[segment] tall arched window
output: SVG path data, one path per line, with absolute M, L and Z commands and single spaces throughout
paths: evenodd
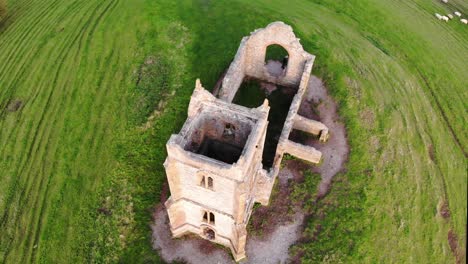
M 205 175 L 205 173 L 201 172 L 199 172 L 200 177 L 199 180 L 199 186 L 212 190 L 214 190 L 214 181 L 212 177 Z
M 208 177 L 208 186 L 206 186 L 210 189 L 213 189 L 213 179 L 210 177 Z
M 285 74 L 286 70 L 289 60 L 289 55 L 285 48 L 281 46 L 276 44 L 271 44 L 273 45 L 269 45 L 266 49 L 265 60 L 265 68 L 266 66 L 268 72 L 273 76 L 279 77 Z
M 214 225 L 215 223 L 215 216 L 211 211 L 210 213 L 210 224 Z

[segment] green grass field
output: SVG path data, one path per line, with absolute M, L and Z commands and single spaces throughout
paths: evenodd
M 321 77 L 340 106 L 340 114 L 346 124 L 351 150 L 346 172 L 337 176 L 330 194 L 311 209 L 317 216 L 307 220 L 305 235 L 313 233 L 318 224 L 322 227 L 319 236 L 294 245 L 292 252 L 301 256 L 305 263 L 452 263 L 456 261 L 448 242 L 449 229 L 457 236 L 459 262 L 465 263 L 467 208 L 467 147 L 468 27 L 458 21 L 440 22 L 433 14 L 458 10 L 468 14 L 468 4 L 462 0 L 451 0 L 449 6 L 434 0 L 352 0 L 348 1 L 312 0 L 209 1 L 91 0 L 8 0 L 8 14 L 0 23 L 0 263 L 162 262 L 151 248 L 151 229 L 152 209 L 167 192 L 161 190 L 165 177 L 162 165 L 166 154 L 164 146 L 171 133 L 177 132 L 186 118 L 186 110 L 196 77 L 200 77 L 205 87 L 212 87 L 233 58 L 242 36 L 273 21 L 280 20 L 292 25 L 306 50 L 317 56 L 313 73 Z M 449 205 L 450 217 L 444 219 L 439 212 L 443 204 Z M 314 183 L 302 185 L 314 193 Z

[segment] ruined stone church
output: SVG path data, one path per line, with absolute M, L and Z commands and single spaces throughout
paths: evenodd
M 198 79 L 188 109 L 188 117 L 179 133 L 171 136 L 167 144 L 168 156 L 164 164 L 171 193 L 171 197 L 165 202 L 170 222 L 171 231 L 174 237 L 179 237 L 190 232 L 230 248 L 236 262 L 246 257 L 245 249 L 247 237 L 247 226 L 255 202 L 267 206 L 284 153 L 314 163 L 319 163 L 322 155 L 318 150 L 294 141 L 288 138 L 292 130 L 302 131 L 313 135 L 322 141 L 326 141 L 329 134 L 328 128 L 320 122 L 303 117 L 297 113 L 306 91 L 315 57 L 305 51 L 293 32 L 292 27 L 281 22 L 273 22 L 265 28 L 256 30 L 242 39 L 236 55 L 227 72 L 219 89 L 212 93 L 204 89 Z M 272 117 L 273 104 L 267 99 L 253 107 L 244 106 L 235 102 L 236 95 L 245 80 L 255 80 L 272 85 L 290 96 L 289 105 L 278 128 L 276 116 Z M 287 51 L 287 57 L 282 61 L 265 60 L 267 48 L 272 45 L 279 45 Z

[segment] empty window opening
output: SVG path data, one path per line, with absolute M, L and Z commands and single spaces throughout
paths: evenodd
M 200 184 L 199 186 L 212 190 L 213 190 L 214 183 L 213 178 L 205 175 L 202 175 L 201 179 Z
M 203 212 L 203 217 L 202 221 L 206 223 L 208 223 L 212 225 L 215 225 L 215 217 L 214 213 L 206 211 Z
M 265 59 L 265 68 L 266 66 L 268 72 L 273 76 L 278 77 L 285 75 L 287 67 L 289 60 L 289 55 L 287 51 L 281 46 L 276 44 L 272 44 L 274 45 L 271 45 L 266 48 Z
M 297 88 L 276 85 L 251 78 L 249 78 L 244 80 L 237 92 L 233 101 L 233 103 L 252 108 L 260 106 L 266 97 L 269 101 L 270 109 L 268 119 L 269 123 L 268 124 L 267 131 L 263 153 L 262 163 L 264 168 L 268 169 L 272 167 L 274 162 L 278 142 L 294 96 L 297 92 Z
M 213 189 L 213 179 L 210 177 L 208 177 L 208 186 L 206 186 L 210 189 Z
M 215 215 L 214 214 L 210 212 L 210 219 L 209 223 L 213 225 L 215 224 Z
M 203 175 L 200 183 L 200 186 L 205 187 L 206 187 L 205 175 L 204 177 Z
M 225 127 L 223 133 L 223 137 L 228 138 L 233 138 L 235 135 L 235 128 L 232 124 L 228 123 Z
M 215 239 L 215 232 L 210 228 L 205 228 L 203 232 L 203 235 L 206 239 L 213 240 Z

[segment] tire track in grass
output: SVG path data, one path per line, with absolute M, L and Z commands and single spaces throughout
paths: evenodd
M 85 35 L 88 35 L 88 40 L 87 42 L 89 46 L 89 39 L 91 39 L 94 34 L 97 25 L 101 22 L 104 17 L 104 15 L 110 12 L 110 9 L 115 7 L 118 1 L 111 1 L 102 12 L 100 16 L 96 20 L 89 33 L 87 34 L 83 33 L 80 38 L 78 42 L 78 48 L 75 56 L 74 61 L 78 60 L 80 54 L 82 49 L 82 45 L 80 44 L 84 42 Z M 47 209 L 47 203 L 48 193 L 50 185 L 51 177 L 48 177 L 48 181 L 45 190 L 45 194 L 42 201 L 39 216 L 37 222 L 38 230 L 34 233 L 36 234 L 33 243 L 29 245 L 31 249 L 34 245 L 38 245 L 39 241 L 39 237 L 44 226 L 44 213 Z M 33 259 L 37 261 L 39 249 L 34 252 L 36 253 L 30 255 L 30 262 L 33 262 Z M 42 164 L 46 163 L 43 159 Z M 112 58 L 113 51 L 110 55 Z M 94 19 L 94 15 L 90 16 Z M 113 70 L 109 72 L 114 72 Z M 94 138 L 94 136 L 91 137 Z
M 29 155 L 30 157 L 30 153 L 26 156 L 23 155 L 22 158 L 23 161 L 19 163 L 21 163 L 25 164 L 25 162 L 26 160 L 27 162 Z M 30 146 L 31 149 L 34 143 L 35 138 L 34 137 Z M 5 213 L 2 220 L 2 223 L 6 222 L 5 221 Z M 18 182 L 20 180 L 19 177 L 16 177 L 16 182 Z M 11 130 L 15 130 L 18 127 L 20 126 L 15 126 L 15 128 Z M 17 76 L 15 76 L 15 79 L 21 79 Z M 8 204 L 12 203 L 11 202 L 11 201 L 7 203 Z M 24 166 L 19 166 L 22 167 Z M 6 199 L 9 200 L 11 199 Z M 5 155 L 4 153 L 3 155 Z M 17 185 L 16 183 L 15 185 Z M 13 191 L 12 193 L 14 193 Z
M 399 102 L 399 106 L 396 110 L 400 113 L 404 126 L 405 135 L 417 137 L 420 142 L 425 142 L 419 133 L 421 133 L 419 127 L 422 121 L 419 112 L 415 112 L 412 108 L 417 102 L 418 96 L 414 97 L 415 91 L 403 80 L 414 79 L 403 75 L 407 70 L 401 69 L 397 71 L 394 70 L 386 71 L 386 67 L 381 69 L 374 69 L 372 72 L 373 78 L 369 82 L 379 84 L 379 88 L 376 92 L 385 91 L 387 93 L 380 94 L 381 98 L 388 98 L 384 104 L 388 104 L 388 101 Z M 424 169 L 421 171 L 423 159 L 419 150 L 413 152 L 416 146 L 413 140 L 405 141 L 409 144 L 404 144 L 394 148 L 400 153 L 408 153 L 408 157 L 414 157 L 418 159 L 414 164 L 407 159 L 399 160 L 403 163 L 400 168 L 410 168 L 416 166 L 412 172 L 404 173 L 418 181 L 418 185 L 426 185 L 426 178 L 418 178 L 414 176 L 425 176 L 428 171 Z M 391 62 L 385 61 L 376 61 L 374 65 L 393 65 L 396 61 L 392 58 Z M 420 206 L 425 198 L 420 198 L 418 204 L 420 213 L 426 213 L 427 206 Z M 432 244 L 414 244 L 425 249 L 424 252 L 431 252 L 431 248 Z M 355 61 L 353 61 L 353 69 L 359 69 Z M 366 65 L 372 65 L 374 62 L 365 62 Z M 413 233 L 412 238 L 418 238 L 418 235 Z M 400 217 L 406 218 L 404 214 L 399 213 Z M 404 108 L 408 108 L 413 110 L 408 112 Z M 424 256 L 418 256 L 419 259 L 424 259 Z M 398 68 L 402 67 L 401 64 L 397 64 Z M 397 76 L 396 80 L 391 76 Z M 393 82 L 399 79 L 398 83 Z M 418 117 L 414 114 L 418 113 Z M 399 155 L 395 155 L 400 159 Z M 429 227 L 425 227 L 427 231 Z M 436 189 L 440 186 L 435 186 Z M 405 138 L 400 139 L 404 140 Z M 395 159 L 396 157 L 391 158 Z
M 438 97 L 437 97 L 433 87 L 430 86 L 429 81 L 425 77 L 420 68 L 417 67 L 414 61 L 410 60 L 403 50 L 399 51 L 404 55 L 400 56 L 405 59 L 404 60 L 409 62 L 409 66 L 416 69 L 414 76 L 417 80 L 422 80 L 424 85 L 426 86 L 430 93 L 427 99 L 435 102 L 434 108 L 435 112 L 441 112 L 441 121 L 442 125 L 446 124 L 449 129 L 449 134 L 454 140 L 455 145 L 459 148 L 466 158 L 466 152 L 463 148 L 463 146 L 460 141 L 446 114 L 446 113 L 443 109 Z M 441 193 L 443 198 L 447 203 L 450 209 L 449 194 L 447 188 L 447 183 L 445 178 L 444 173 L 437 160 L 434 160 L 434 164 L 437 172 L 433 175 L 437 178 L 440 185 L 438 185 L 441 189 Z M 418 132 L 416 133 L 423 133 L 426 131 L 421 127 L 421 122 L 415 119 L 416 128 Z M 409 104 L 410 102 L 405 103 L 410 106 L 407 108 L 412 109 L 413 117 L 416 118 L 415 110 L 412 104 Z M 429 140 L 431 142 L 436 142 L 433 133 L 428 132 Z M 427 146 L 426 142 L 420 135 L 420 139 L 422 146 Z M 414 101 L 418 97 L 411 97 L 412 103 L 415 104 Z M 449 224 L 453 226 L 453 220 L 451 219 Z M 406 100 L 406 98 L 401 98 L 400 100 Z M 431 174 L 428 170 L 426 173 Z M 423 93 L 424 96 L 427 93 Z M 414 147 L 417 148 L 416 144 Z
M 44 187 L 45 179 L 43 178 L 40 185 L 40 190 L 44 190 L 45 194 L 42 200 L 42 204 L 39 204 L 39 199 L 34 199 L 36 200 L 36 204 L 35 208 L 40 207 L 39 216 L 34 218 L 38 221 L 37 226 L 38 230 L 32 233 L 36 234 L 34 241 L 38 241 L 39 236 L 42 225 L 44 208 L 45 208 L 47 195 L 50 185 L 51 177 L 48 177 L 47 183 Z M 101 1 L 101 5 L 96 8 L 91 15 L 90 18 L 86 24 L 86 27 L 82 31 L 79 37 L 81 40 L 74 39 L 71 44 L 73 47 L 77 42 L 80 48 L 80 44 L 83 38 L 86 33 L 86 28 L 88 28 L 92 20 L 95 19 L 97 10 L 106 3 Z M 54 83 L 62 79 L 58 76 L 63 66 L 60 66 L 55 79 Z M 64 64 L 66 59 L 68 59 L 68 56 L 64 55 L 63 60 L 60 65 Z M 64 52 L 71 50 L 71 46 L 70 48 L 64 48 Z M 79 54 L 81 50 L 78 48 L 75 54 Z M 31 249 L 34 243 L 30 243 L 30 247 Z M 51 113 L 56 113 L 55 108 L 53 112 L 52 110 Z M 53 117 L 49 117 L 46 119 L 50 119 Z M 62 85 L 66 87 L 66 84 Z M 107 10 L 108 5 L 105 9 Z M 53 86 L 58 86 L 57 84 Z M 49 108 L 51 107 L 46 107 Z M 48 142 L 46 145 L 47 146 Z M 31 257 L 32 259 L 32 254 Z
M 431 193 L 435 194 L 435 199 L 431 194 L 429 203 L 425 202 L 424 198 L 421 198 L 421 204 L 417 205 L 420 210 L 417 214 L 424 218 L 423 209 L 427 208 L 436 207 L 437 203 L 441 196 L 446 201 L 448 201 L 448 195 L 445 181 L 444 174 L 435 160 L 433 163 L 436 168 L 435 172 L 428 169 L 428 167 L 422 165 L 426 153 L 414 153 L 418 146 L 423 146 L 424 150 L 428 146 L 428 142 L 435 142 L 432 133 L 431 134 L 432 127 L 428 126 L 424 126 L 424 124 L 428 124 L 427 120 L 428 116 L 421 111 L 421 107 L 417 110 L 414 105 L 418 105 L 420 106 L 426 104 L 424 107 L 425 109 L 434 107 L 430 103 L 430 99 L 424 96 L 417 99 L 426 101 L 425 102 L 415 103 L 416 97 L 409 97 L 405 99 L 407 108 L 412 111 L 408 111 L 408 115 L 411 115 L 411 120 L 407 121 L 407 123 L 413 124 L 415 132 L 412 134 L 418 138 L 419 144 L 414 139 L 407 143 L 415 145 L 413 147 L 409 145 L 408 150 L 411 155 L 414 164 L 414 161 L 417 156 L 419 161 L 417 167 L 424 171 L 417 171 L 416 175 L 420 175 L 420 177 L 425 177 L 422 179 L 424 185 L 429 185 L 431 189 L 424 188 L 426 193 Z M 428 246 L 427 252 L 430 252 L 433 246 L 435 241 L 431 241 L 425 246 Z M 438 228 L 443 229 L 443 224 L 435 222 L 434 225 Z M 449 221 L 449 225 L 451 225 L 453 221 Z M 436 241 L 440 243 L 444 241 Z M 409 165 L 405 167 L 411 167 Z M 424 194 L 420 194 L 419 197 Z M 439 243 L 437 246 L 441 246 Z M 420 259 L 424 259 L 422 256 Z
M 14 142 L 19 134 L 15 131 L 20 128 L 20 124 L 19 124 L 12 129 L 11 128 L 9 134 L 4 137 L 7 139 L 9 139 Z M 28 76 L 34 76 L 39 75 L 41 70 L 43 71 L 43 67 L 40 63 L 37 67 L 32 61 L 30 66 L 36 66 L 29 72 Z M 35 91 L 26 102 L 29 105 L 34 105 L 36 97 L 41 90 L 39 88 L 35 90 Z M 24 70 L 19 74 L 11 78 L 17 80 L 22 80 L 21 76 L 26 76 L 26 69 L 32 68 L 25 65 L 21 66 Z M 36 87 L 43 87 L 49 79 L 43 77 L 40 82 L 36 83 Z M 48 42 L 43 40 L 38 49 L 41 50 L 45 45 Z M 50 49 L 46 57 L 51 56 L 55 53 L 54 50 Z M 0 147 L 0 153 L 3 153 L 5 156 L 4 149 L 6 145 Z M 2 131 L 0 128 L 0 138 L 2 138 Z M 12 85 L 15 86 L 19 85 L 19 82 Z M 2 113 L 6 114 L 3 110 L 0 114 Z M 81 8 L 78 5 L 77 8 Z M 1 121 L 1 115 L 0 117 L 0 123 Z
M 25 3 L 16 2 L 8 6 L 8 10 L 7 15 L 3 21 L 2 20 L 2 25 L 0 28 L 0 34 L 5 34 L 3 33 L 8 32 L 11 30 L 10 25 L 15 23 L 17 19 L 17 18 L 21 17 L 22 14 L 26 13 L 26 10 L 30 8 L 33 4 L 35 0 L 30 0 L 28 1 L 24 1 Z M 1 47 L 2 40 L 4 39 L 0 39 L 0 45 Z
M 25 32 L 17 36 L 22 36 L 19 40 L 19 44 L 15 39 L 10 41 L 12 48 L 7 47 L 1 47 L 1 49 L 10 50 L 9 55 L 11 57 L 0 58 L 0 61 L 16 61 L 16 63 L 5 63 L 3 69 L 0 69 L 0 75 L 8 76 L 10 78 L 0 78 L 0 86 L 7 87 L 0 90 L 0 99 L 3 98 L 3 104 L 6 104 L 20 85 L 18 85 L 25 82 L 22 76 L 26 76 L 26 73 L 29 72 L 28 76 L 34 76 L 31 71 L 36 69 L 30 66 L 34 66 L 34 60 L 30 59 L 35 57 L 33 56 L 47 44 L 47 40 L 42 40 L 38 45 L 34 45 L 34 48 L 31 48 L 30 42 L 43 35 L 44 28 L 37 26 L 38 22 L 36 22 L 35 26 L 31 26 L 29 20 L 23 23 L 28 30 L 17 29 L 17 32 Z M 49 25 L 52 24 L 52 16 L 53 12 L 48 12 L 45 9 L 43 13 L 49 15 L 47 16 L 41 14 L 37 16 L 43 19 L 42 20 L 48 21 Z M 5 111 L 0 111 L 0 123 L 5 115 Z M 0 100 L 0 109 L 5 107 Z M 5 79 L 5 83 L 2 85 L 1 79 Z M 11 80 L 9 85 L 6 80 Z M 12 39 L 7 36 L 4 39 Z M 18 70 L 14 73 L 12 72 L 16 69 Z
M 22 39 L 20 45 L 15 45 L 27 51 L 21 52 L 10 52 L 15 59 L 20 61 L 20 64 L 16 63 L 11 63 L 12 67 L 3 70 L 3 74 L 10 77 L 15 75 L 15 78 L 10 78 L 13 82 L 8 85 L 6 92 L 10 93 L 5 97 L 11 97 L 18 87 L 23 88 L 27 82 L 25 79 L 29 80 L 29 76 L 35 76 L 33 71 L 37 70 L 41 71 L 42 65 L 38 64 L 37 60 L 35 55 L 47 45 L 53 37 L 57 35 L 53 27 L 46 28 L 41 26 L 33 26 L 29 25 L 30 28 L 37 28 L 36 32 L 31 32 L 28 39 Z M 55 25 L 54 17 L 46 17 L 46 25 Z M 37 39 L 37 44 L 29 44 L 31 41 L 35 41 Z M 15 70 L 16 68 L 20 69 L 16 73 L 10 72 Z M 52 56 L 54 51 L 50 50 L 50 56 Z M 49 16 L 54 12 L 48 12 Z M 33 87 L 41 87 L 37 85 L 33 85 Z M 24 76 L 28 76 L 28 78 L 21 78 Z M 21 66 L 13 67 L 17 64 Z M 34 61 L 30 58 L 35 58 Z M 28 43 L 27 45 L 23 43 Z
M 18 56 L 22 55 L 26 52 L 32 52 L 30 45 L 25 45 L 26 42 L 28 44 L 32 41 L 44 30 L 43 26 L 38 26 L 43 24 L 46 26 L 51 24 L 50 21 L 54 13 L 50 11 L 54 8 L 59 1 L 50 3 L 52 4 L 41 10 L 32 13 L 25 18 L 20 24 L 12 26 L 12 32 L 13 36 L 10 37 L 8 34 L 3 34 L 6 44 L 1 48 L 10 51 L 5 58 L 0 58 L 3 61 L 11 62 L 19 60 Z M 0 69 L 0 71 L 7 76 L 12 76 L 11 71 L 16 68 L 23 68 L 13 63 L 5 63 Z M 20 53 L 23 49 L 24 52 Z
M 437 172 L 436 175 L 439 180 L 442 187 L 443 197 L 445 203 L 446 203 L 447 209 L 450 213 L 452 209 L 452 202 L 450 198 L 447 186 L 447 180 L 444 172 L 440 165 L 440 161 L 436 155 L 434 155 L 434 159 L 432 161 Z M 447 118 L 444 111 L 441 108 L 441 106 L 438 100 L 434 100 L 436 103 L 436 111 L 439 110 L 441 114 L 441 120 L 442 124 L 448 125 L 449 129 L 449 133 L 451 137 L 455 139 L 454 143 L 458 146 L 466 159 L 467 154 L 463 148 L 453 129 L 450 125 L 450 123 Z M 430 91 L 430 96 L 432 100 L 436 98 L 432 91 L 432 88 L 430 88 L 428 82 L 424 76 L 421 72 L 420 69 L 414 66 L 418 73 L 418 77 L 422 79 L 424 83 Z M 456 229 L 453 217 L 450 217 L 447 219 L 451 230 Z M 434 137 L 433 133 L 428 132 L 427 135 L 431 143 L 437 142 Z M 457 252 L 452 252 L 457 260 L 457 263 L 460 262 L 460 257 Z M 457 245 L 458 247 L 461 245 Z M 424 145 L 427 146 L 427 144 Z
M 41 66 L 41 65 L 34 64 L 34 60 L 31 60 L 48 42 L 50 38 L 58 34 L 51 25 L 55 25 L 54 16 L 57 11 L 52 8 L 56 6 L 51 6 L 51 11 L 46 8 L 37 16 L 39 21 L 35 21 L 37 17 L 30 16 L 32 21 L 26 20 L 26 22 L 22 23 L 28 30 L 21 30 L 21 28 L 17 29 L 17 32 L 24 32 L 24 34 L 19 36 L 24 36 L 19 39 L 19 44 L 15 43 L 18 41 L 10 41 L 11 45 L 16 48 L 9 53 L 18 63 L 5 64 L 11 67 L 0 70 L 5 76 L 9 76 L 13 82 L 8 85 L 2 85 L 7 87 L 7 89 L 3 89 L 4 95 L 0 97 L 11 98 L 19 84 L 25 81 L 19 76 L 25 76 L 29 70 L 28 76 L 34 76 L 32 71 Z M 38 42 L 35 46 L 29 43 L 34 41 L 34 42 Z M 19 69 L 16 73 L 12 73 L 15 69 Z M 59 17 L 57 22 L 61 22 L 61 17 Z M 10 59 L 8 58 L 2 59 L 7 61 Z M 19 77 L 12 78 L 10 76 L 17 76 Z M 38 26 L 42 23 L 45 26 Z M 28 45 L 23 44 L 28 42 Z M 67 9 L 71 7 L 68 5 Z M 35 68 L 31 66 L 36 66 Z
M 31 150 L 30 148 L 30 153 L 28 155 L 30 158 L 31 154 L 32 148 Z M 52 97 L 49 97 L 48 102 L 50 102 L 50 98 Z M 37 137 L 37 133 L 36 136 L 33 138 L 36 139 Z M 40 123 L 42 123 L 42 120 L 41 118 Z M 37 132 L 39 130 L 36 130 L 36 134 Z M 35 142 L 32 144 L 35 145 Z M 42 118 L 44 117 L 44 116 L 43 114 Z M 21 193 L 24 194 L 24 192 Z M 48 108 L 47 106 L 46 108 Z
M 27 156 L 25 158 L 23 155 L 24 161 L 22 163 L 24 164 L 19 167 L 23 167 L 24 169 L 24 165 L 27 160 L 27 158 L 31 156 L 32 147 L 35 143 L 35 141 L 37 138 L 37 128 L 36 131 L 35 129 L 36 133 L 31 139 L 32 139 L 32 142 L 30 146 L 30 150 Z M 20 169 L 20 172 L 17 174 L 21 174 L 23 169 Z M 43 80 L 47 81 L 47 79 L 45 79 Z
M 105 143 L 104 136 L 106 131 L 103 129 L 96 128 L 97 125 L 105 126 L 107 122 L 98 122 L 92 125 L 95 131 L 100 131 L 102 136 L 101 140 L 97 142 L 99 144 L 94 144 L 96 141 L 98 136 L 91 136 L 89 140 L 84 140 L 84 142 L 90 142 L 90 146 L 95 148 L 89 149 L 88 147 L 88 153 L 92 154 L 96 154 L 97 152 L 93 150 L 100 148 L 98 146 Z M 108 80 L 112 80 L 112 74 L 116 72 L 114 68 L 110 69 L 105 67 L 110 64 L 108 63 L 105 65 L 99 64 L 99 68 L 106 68 L 105 75 L 109 77 L 106 77 L 99 78 L 100 80 L 104 80 L 104 82 L 99 81 L 100 85 L 99 83 L 96 87 L 107 88 L 113 87 L 110 85 L 105 85 Z M 114 56 L 111 53 L 110 56 L 105 56 L 107 57 L 106 62 L 110 58 L 115 58 L 116 62 L 111 65 L 118 66 L 119 61 L 119 57 Z M 94 109 L 102 109 L 97 106 L 100 106 L 99 102 L 101 97 L 99 95 L 92 101 L 97 103 L 96 106 L 92 107 Z M 85 147 L 86 143 L 81 144 L 82 148 L 77 152 L 81 153 L 86 152 L 87 148 Z M 85 44 L 84 50 L 87 50 L 91 39 L 89 36 Z M 56 210 L 58 209 L 54 208 L 50 213 L 49 217 L 53 217 L 53 215 L 56 215 Z M 107 94 L 107 90 L 103 89 L 97 90 L 103 95 Z M 44 228 L 46 228 L 45 232 L 51 233 L 51 226 Z M 111 13 L 111 11 L 115 9 L 115 5 L 110 10 L 106 11 L 107 14 Z M 111 49 L 112 53 L 116 50 L 114 45 Z M 103 113 L 103 111 L 99 111 L 100 117 Z M 91 36 L 94 34 L 94 30 L 93 33 L 89 35 Z M 84 75 L 88 74 L 85 71 Z M 86 157 L 89 159 L 89 155 Z M 117 5 L 117 2 L 114 3 Z M 86 159 L 83 161 L 86 162 Z M 95 120 L 97 119 L 92 119 Z M 63 187 L 62 188 L 63 191 Z
M 116 74 L 116 67 L 118 63 L 119 57 L 116 58 L 116 63 L 112 64 L 112 58 L 114 57 L 115 47 L 115 41 L 111 48 L 110 54 L 104 60 L 105 65 L 99 66 L 98 67 L 106 68 L 105 74 L 102 74 L 98 80 L 97 87 L 99 87 L 97 95 L 93 101 L 94 104 L 89 107 L 91 108 L 95 105 L 101 105 L 105 95 L 111 86 L 109 85 L 105 85 L 105 79 L 108 75 L 111 79 L 113 74 Z M 119 1 L 112 0 L 109 4 L 101 13 L 90 30 L 89 36 L 94 35 L 96 29 L 99 23 L 103 20 L 105 15 L 109 15 L 109 14 L 117 5 Z M 94 139 L 96 138 L 97 131 L 101 130 L 101 126 L 104 126 L 104 123 L 100 122 L 93 125 L 94 129 L 92 133 L 90 133 L 90 139 L 91 147 L 95 146 L 94 147 L 94 151 L 99 146 Z M 80 41 L 80 42 L 85 42 L 85 46 L 90 46 L 91 37 L 88 37 L 86 41 Z M 99 111 L 97 120 L 100 120 L 102 115 L 103 115 L 103 111 Z M 93 120 L 88 120 L 86 127 L 87 129 L 92 121 Z M 83 144 L 80 150 L 80 153 L 83 149 L 83 148 L 87 149 Z M 110 65 L 114 65 L 114 67 L 110 69 L 107 67 Z M 101 108 L 95 107 L 93 107 L 99 109 Z
M 411 64 L 416 70 L 418 72 L 419 76 L 427 88 L 431 96 L 431 97 L 435 103 L 437 108 L 441 114 L 443 119 L 444 123 L 449 130 L 451 136 L 456 144 L 463 153 L 466 159 L 468 157 L 467 153 L 468 154 L 457 135 L 448 118 L 446 113 L 443 108 L 434 91 L 426 78 L 423 74 L 420 69 L 413 61 L 408 58 L 408 60 Z
M 41 91 L 41 89 L 36 89 L 39 91 Z M 32 138 L 33 140 L 36 136 L 36 135 Z M 51 67 L 54 67 L 54 64 L 52 64 L 53 66 Z M 45 78 L 42 80 L 47 80 Z M 72 37 L 71 35 L 70 37 Z M 36 131 L 37 133 L 37 130 Z M 29 156 L 29 155 L 28 154 L 28 156 Z
M 3 89 L 0 90 L 0 98 L 3 99 L 0 103 L 0 107 L 3 109 L 6 105 L 5 105 L 9 100 L 16 90 L 17 84 L 24 80 L 20 78 L 11 78 L 18 76 L 23 75 L 29 67 L 25 66 L 31 64 L 30 58 L 34 51 L 35 50 L 24 44 L 29 42 L 32 40 L 24 38 L 29 35 L 36 36 L 30 32 L 34 29 L 38 29 L 38 27 L 34 27 L 30 26 L 28 30 L 23 30 L 24 33 L 19 35 L 21 39 L 17 40 L 21 43 L 16 43 L 16 39 L 10 42 L 14 49 L 8 47 L 1 47 L 2 49 L 11 50 L 6 58 L 1 58 L 0 61 L 7 61 L 11 62 L 15 61 L 17 63 L 7 63 L 3 64 L 4 68 L 0 70 L 1 75 L 11 77 L 9 78 L 0 78 L 1 79 L 5 80 L 3 84 L 0 83 L 2 85 Z M 6 82 L 10 79 L 10 83 Z M 6 113 L 2 111 L 4 114 Z
M 107 71 L 103 76 L 103 78 L 98 81 L 98 87 L 102 88 L 99 89 L 94 101 L 96 107 L 93 108 L 101 109 L 103 101 L 106 97 L 106 95 L 111 87 L 112 81 L 114 81 L 113 75 L 117 73 L 118 66 L 120 59 L 119 55 L 114 55 L 115 51 L 115 42 L 112 48 L 112 50 L 105 60 L 105 65 L 100 67 L 106 67 Z M 107 125 L 106 122 L 98 122 L 102 120 L 105 113 L 104 111 L 100 111 L 96 117 L 95 124 L 88 123 L 87 126 L 92 125 L 93 129 L 91 133 L 89 133 L 89 140 L 90 144 L 89 148 L 83 145 L 80 149 L 80 152 L 87 150 L 93 153 L 96 153 L 104 142 L 101 137 L 106 133 L 104 127 Z

